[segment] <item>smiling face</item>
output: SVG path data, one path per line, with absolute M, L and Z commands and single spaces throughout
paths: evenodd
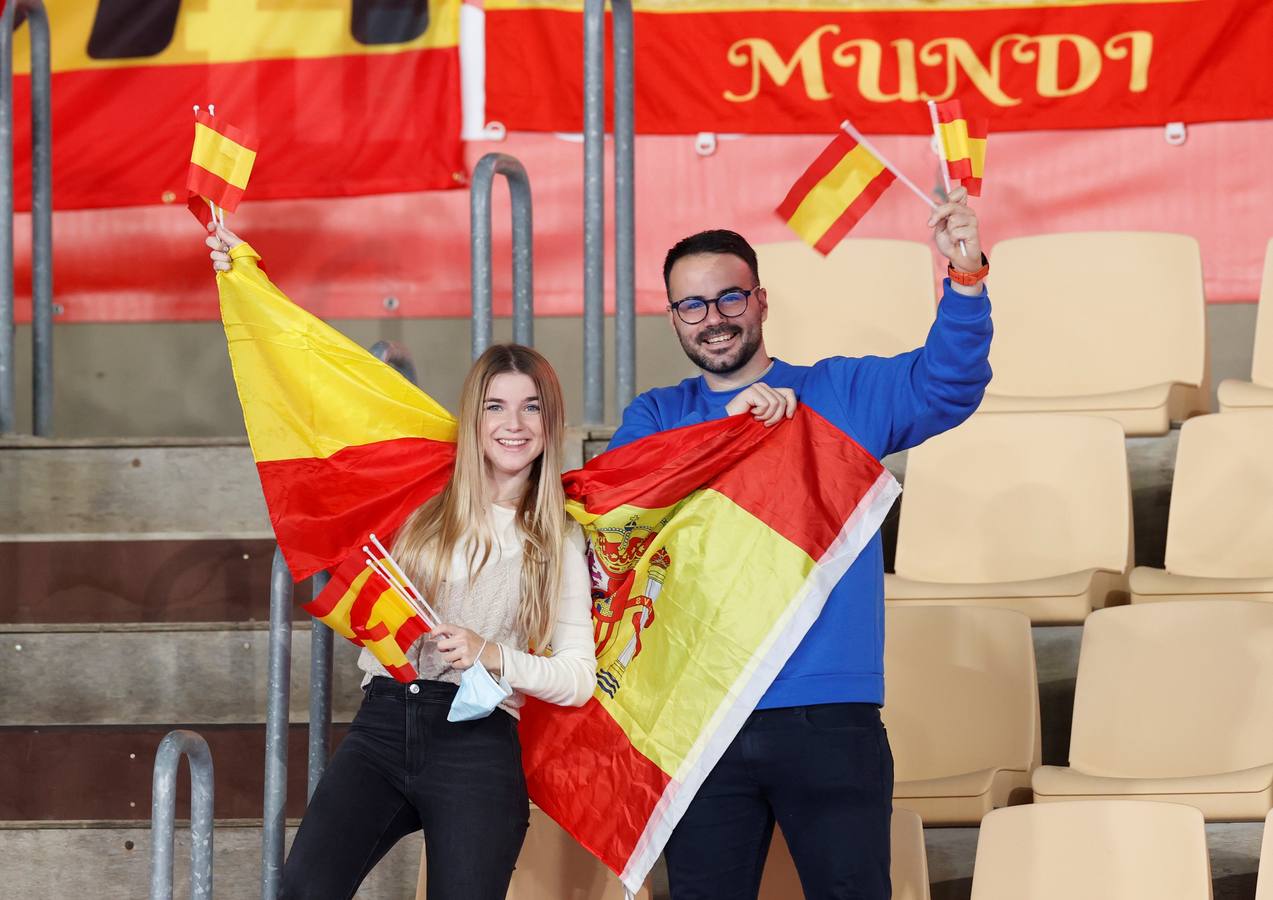
M 767 316 L 767 304 L 764 289 L 758 286 L 749 266 L 743 259 L 728 253 L 701 253 L 683 257 L 676 261 L 668 275 L 669 302 L 676 302 L 692 296 L 712 300 L 728 291 L 754 289 L 741 316 L 722 317 L 715 303 L 709 304 L 706 318 L 694 324 L 685 324 L 673 309 L 668 314 L 685 353 L 693 363 L 705 372 L 717 375 L 737 374 L 755 360 L 767 366 L 768 361 L 763 351 L 762 323 Z
M 502 476 L 516 476 L 525 472 L 544 451 L 544 424 L 542 414 L 542 402 L 533 379 L 528 375 L 517 372 L 505 372 L 492 376 L 482 403 L 481 436 L 483 454 L 492 471 Z

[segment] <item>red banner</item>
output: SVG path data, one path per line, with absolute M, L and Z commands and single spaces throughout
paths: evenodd
M 193 107 L 213 105 L 228 121 L 261 137 L 260 156 L 252 177 L 249 199 L 341 196 L 458 187 L 466 182 L 460 133 L 459 0 L 435 0 L 406 5 L 396 0 L 331 0 L 322 4 L 248 4 L 231 0 L 122 2 L 118 0 L 46 0 L 51 34 L 54 207 L 72 209 L 186 202 L 185 179 L 194 125 Z M 18 209 L 30 208 L 30 29 L 24 24 L 15 34 L 15 159 L 14 182 Z
M 923 101 L 960 97 L 970 115 L 987 117 L 996 132 L 1273 118 L 1273 79 L 1267 75 L 1267 55 L 1273 43 L 1273 4 L 1266 0 L 1137 0 L 1100 4 L 1083 1 L 903 0 L 885 5 L 877 0 L 813 0 L 770 3 L 748 0 L 636 0 L 635 9 L 636 128 L 642 133 L 689 134 L 699 132 L 830 133 L 846 116 L 866 132 L 927 133 L 931 127 Z M 487 118 L 514 130 L 580 131 L 582 110 L 582 18 L 580 1 L 487 0 Z

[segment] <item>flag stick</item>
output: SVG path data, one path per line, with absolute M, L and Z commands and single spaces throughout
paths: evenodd
M 937 209 L 937 204 L 891 163 L 859 132 L 852 125 L 846 118 L 841 124 L 841 128 L 876 157 L 902 183 L 914 193 L 931 209 Z
M 948 162 L 944 141 L 941 134 L 939 120 L 935 101 L 929 100 L 927 104 L 929 111 L 939 155 L 941 162 L 939 167 L 942 175 L 945 191 L 948 197 L 952 189 L 952 185 L 949 173 Z M 965 241 L 961 239 L 959 243 L 960 251 L 966 258 L 968 255 Z
M 395 577 L 382 563 L 372 556 L 368 548 L 364 547 L 366 555 L 366 565 L 371 568 L 377 574 L 410 605 L 414 612 L 421 617 L 431 630 L 436 629 L 438 623 L 423 609 L 418 604 L 410 591 L 398 581 Z
M 374 533 L 369 535 L 371 541 L 384 558 L 386 562 L 409 589 L 414 596 L 434 617 L 440 623 L 441 619 L 425 599 Z

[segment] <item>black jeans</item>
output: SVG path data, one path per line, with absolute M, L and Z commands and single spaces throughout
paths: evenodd
M 349 899 L 372 868 L 399 839 L 418 830 L 424 830 L 429 900 L 504 900 L 529 821 L 529 806 L 515 719 L 500 709 L 477 721 L 450 723 L 446 719 L 456 686 L 442 682 L 417 681 L 408 686 L 380 676 L 372 680 L 350 730 L 336 750 L 305 813 L 282 873 L 282 898 Z
M 890 896 L 890 821 L 892 808 L 893 760 L 878 708 L 870 704 L 844 703 L 754 711 L 723 755 L 677 825 L 665 849 L 672 900 L 745 900 L 757 897 L 775 820 L 784 833 L 807 900 L 887 900 Z

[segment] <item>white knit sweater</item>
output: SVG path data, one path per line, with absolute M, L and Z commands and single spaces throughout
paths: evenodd
M 516 511 L 499 505 L 491 506 L 491 523 L 496 541 L 489 560 L 469 584 L 468 560 L 461 548 L 454 553 L 437 601 L 432 604 L 445 623 L 460 625 L 503 647 L 503 674 L 515 692 L 500 706 L 516 717 L 526 694 L 559 705 L 582 706 L 594 692 L 596 667 L 592 625 L 590 579 L 582 531 L 576 523 L 569 524 L 563 546 L 560 596 L 556 623 L 552 632 L 548 655 L 527 653 L 527 639 L 516 627 L 524 539 L 516 523 Z M 422 679 L 459 682 L 462 673 L 443 662 L 430 635 L 426 634 L 409 648 L 406 655 Z M 369 650 L 363 649 L 357 664 L 365 672 L 364 685 L 375 675 L 389 676 Z

